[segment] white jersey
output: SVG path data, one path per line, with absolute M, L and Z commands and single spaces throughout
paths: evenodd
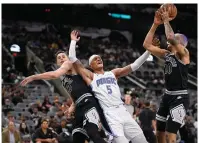
M 91 82 L 91 86 L 93 93 L 94 91 L 95 96 L 98 100 L 100 104 L 103 109 L 108 107 L 117 106 L 123 104 L 123 101 L 121 99 L 121 94 L 120 89 L 118 85 L 117 80 L 113 72 L 109 71 L 110 72 L 106 72 L 103 74 L 94 74 L 93 81 Z

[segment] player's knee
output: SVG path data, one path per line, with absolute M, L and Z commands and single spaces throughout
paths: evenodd
M 95 138 L 100 138 L 100 133 L 99 135 L 98 127 L 97 126 L 93 124 L 90 124 L 85 126 L 88 136 L 92 139 L 94 138 L 97 139 Z
M 176 143 L 176 134 L 172 133 L 166 132 L 166 139 L 168 143 Z
M 157 131 L 156 134 L 157 138 L 165 138 L 165 132 L 159 131 Z

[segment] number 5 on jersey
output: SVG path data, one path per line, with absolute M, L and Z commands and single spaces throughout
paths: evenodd
M 107 87 L 108 94 L 112 94 L 112 90 L 110 85 L 105 86 Z

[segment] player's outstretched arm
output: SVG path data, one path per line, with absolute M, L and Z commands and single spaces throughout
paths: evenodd
M 150 53 L 151 52 L 147 51 L 139 57 L 135 62 L 122 68 L 117 68 L 112 70 L 112 71 L 116 77 L 116 78 L 120 78 L 120 77 L 128 75 L 129 73 L 135 71 L 146 61 L 150 54 Z
M 164 49 L 159 48 L 158 46 L 154 46 L 153 44 L 153 40 L 155 32 L 157 28 L 160 24 L 162 24 L 160 13 L 159 11 L 156 11 L 154 19 L 154 22 L 152 26 L 146 36 L 143 44 L 143 47 L 154 55 L 158 57 L 164 57 L 166 53 L 168 53 L 170 52 Z
M 189 63 L 189 52 L 186 48 L 188 41 L 185 35 L 181 34 L 174 34 L 174 32 L 169 22 L 169 14 L 166 7 L 163 7 L 161 10 L 161 16 L 164 23 L 165 31 L 166 36 L 169 43 L 175 47 L 177 52 L 178 52 L 179 55 L 180 53 L 180 57 L 183 58 L 183 61 L 186 61 L 184 62 Z
M 78 74 L 80 74 L 84 80 L 87 84 L 87 85 L 91 85 L 90 84 L 92 81 L 93 77 L 93 73 L 85 68 L 81 62 L 76 58 L 76 42 L 79 41 L 80 38 L 78 38 L 78 32 L 76 31 L 72 31 L 71 34 L 71 42 L 69 50 L 69 58 L 71 62 L 72 62 L 74 67 Z
M 26 78 L 19 84 L 22 86 L 24 86 L 31 82 L 35 80 L 41 80 L 41 79 L 45 80 L 49 80 L 58 78 L 62 75 L 66 74 L 66 72 L 68 72 L 72 67 L 72 63 L 69 61 L 65 61 L 60 68 L 54 71 L 47 72 L 40 74 L 33 75 Z

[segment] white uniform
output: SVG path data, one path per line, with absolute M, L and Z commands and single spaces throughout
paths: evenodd
M 110 71 L 108 72 L 103 73 L 105 74 L 94 74 L 93 80 L 91 83 L 91 88 L 99 102 L 101 107 L 102 107 L 104 114 L 111 129 L 114 137 L 118 137 L 125 136 L 128 140 L 132 140 L 135 137 L 143 133 L 141 129 L 134 119 L 132 117 L 124 106 L 124 104 L 122 100 L 121 99 L 121 94 L 120 89 L 117 83 L 117 79 L 116 79 L 114 74 Z

